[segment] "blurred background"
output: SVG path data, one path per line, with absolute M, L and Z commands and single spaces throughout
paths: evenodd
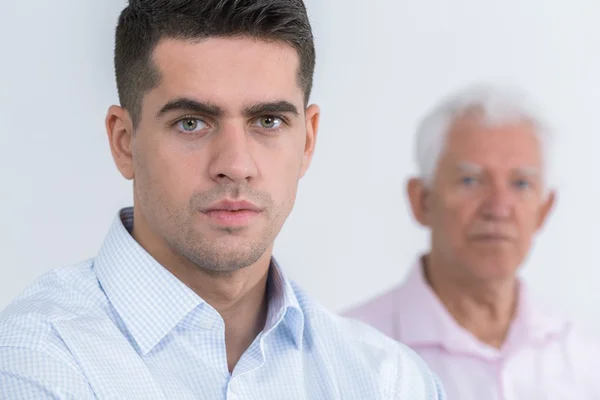
M 600 297 L 600 255 L 594 252 L 599 239 L 600 205 L 600 122 L 597 112 L 600 102 L 600 2 L 589 0 L 473 0 L 401 2 L 393 0 L 307 0 L 316 39 L 317 67 L 312 101 L 322 107 L 322 121 L 315 160 L 300 186 L 296 206 L 276 243 L 276 256 L 289 275 L 331 310 L 338 311 L 367 300 L 401 281 L 418 254 L 426 248 L 428 234 L 412 221 L 405 192 L 405 181 L 416 170 L 413 155 L 414 130 L 418 119 L 439 97 L 466 84 L 485 81 L 519 86 L 531 94 L 559 134 L 554 178 L 559 190 L 557 206 L 521 273 L 541 301 L 582 321 L 600 333 L 600 319 L 596 318 Z M 24 1 L 0 0 L 0 310 L 31 281 L 49 269 L 94 257 L 119 208 L 132 204 L 131 183 L 123 179 L 114 167 L 103 127 L 106 108 L 117 101 L 112 62 L 113 34 L 124 0 L 32 0 Z

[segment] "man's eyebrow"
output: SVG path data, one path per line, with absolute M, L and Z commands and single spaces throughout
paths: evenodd
M 460 162 L 456 169 L 460 171 L 460 172 L 471 173 L 480 173 L 483 169 L 482 167 L 476 164 L 465 162 Z
M 539 168 L 533 167 L 519 167 L 521 168 L 517 168 L 516 171 L 521 174 L 534 177 L 540 175 L 540 171 Z
M 186 111 L 201 114 L 201 115 L 213 118 L 218 118 L 223 114 L 223 110 L 219 107 L 213 104 L 202 102 L 187 98 L 178 98 L 168 102 L 160 109 L 156 115 L 157 119 L 172 111 Z
M 484 169 L 476 164 L 463 162 L 459 164 L 457 168 L 460 172 L 467 173 L 472 173 L 477 174 L 482 172 Z M 534 177 L 539 176 L 540 172 L 539 168 L 527 166 L 522 167 L 514 168 L 513 173 Z
M 259 103 L 246 108 L 244 111 L 245 116 L 248 118 L 263 115 L 286 113 L 290 113 L 295 116 L 299 116 L 299 112 L 296 106 L 290 102 L 284 100 L 280 101 Z

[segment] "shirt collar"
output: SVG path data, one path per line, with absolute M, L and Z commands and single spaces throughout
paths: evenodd
M 398 303 L 397 327 L 403 342 L 412 347 L 440 346 L 451 352 L 467 353 L 496 358 L 500 356 L 499 351 L 480 342 L 472 334 L 457 323 L 426 281 L 423 270 L 422 257 L 420 257 L 413 267 L 406 281 L 398 292 Z M 525 284 L 520 282 L 520 288 L 518 310 L 507 339 L 506 349 L 518 343 L 538 343 L 546 340 L 551 336 L 561 334 L 565 329 L 566 325 L 565 321 L 553 317 L 546 313 L 532 302 Z
M 541 343 L 553 337 L 559 336 L 565 333 L 570 324 L 567 320 L 553 315 L 544 308 L 534 302 L 532 298 L 530 290 L 526 282 L 519 280 L 519 301 L 517 313 L 513 322 L 513 328 L 509 334 L 508 341 L 527 341 Z
M 130 234 L 133 224 L 133 208 L 123 208 L 115 219 L 94 262 L 94 268 L 102 288 L 132 336 L 142 354 L 147 354 L 192 311 L 200 306 L 210 307 L 205 301 L 153 258 Z M 273 258 L 269 272 L 267 321 L 264 331 L 272 330 L 283 321 L 287 324 L 294 343 L 299 346 L 302 340 L 303 328 L 303 316 L 294 291 Z
M 276 260 L 272 257 L 267 288 L 269 299 L 266 323 L 263 332 L 267 335 L 275 329 L 279 324 L 284 323 L 287 327 L 296 347 L 300 350 L 303 339 L 304 325 L 304 315 L 294 291 L 289 281 L 285 277 L 282 270 Z

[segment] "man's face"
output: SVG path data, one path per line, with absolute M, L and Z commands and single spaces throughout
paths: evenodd
M 171 252 L 192 262 L 202 269 L 218 272 L 233 271 L 253 264 L 270 248 L 294 204 L 298 182 L 308 168 L 313 152 L 318 120 L 318 108 L 314 106 L 304 109 L 304 95 L 297 78 L 299 62 L 296 50 L 285 44 L 242 38 L 212 38 L 201 41 L 162 40 L 153 52 L 153 60 L 161 74 L 160 84 L 145 95 L 140 120 L 130 144 L 133 170 L 136 216 L 157 242 L 165 243 Z
M 480 279 L 502 279 L 512 277 L 530 249 L 532 238 L 543 223 L 552 205 L 552 197 L 544 196 L 541 145 L 531 125 L 526 123 L 518 123 L 487 127 L 474 116 L 461 119 L 455 123 L 447 138 L 446 148 L 440 158 L 432 189 L 427 197 L 427 220 L 432 232 L 432 246 L 444 258 L 470 276 Z

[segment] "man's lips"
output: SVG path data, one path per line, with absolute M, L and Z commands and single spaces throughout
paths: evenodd
M 223 200 L 213 204 L 206 208 L 201 210 L 201 212 L 215 222 L 221 225 L 234 226 L 240 226 L 248 224 L 252 219 L 259 215 L 262 210 L 259 207 L 252 203 L 247 201 L 235 201 Z
M 213 211 L 250 211 L 259 212 L 261 211 L 259 207 L 252 203 L 244 200 L 237 201 L 225 200 L 221 200 L 221 201 L 214 203 L 201 211 L 207 213 Z
M 477 241 L 513 241 L 515 240 L 514 236 L 510 235 L 500 234 L 474 234 L 476 235 L 471 235 L 471 239 Z

